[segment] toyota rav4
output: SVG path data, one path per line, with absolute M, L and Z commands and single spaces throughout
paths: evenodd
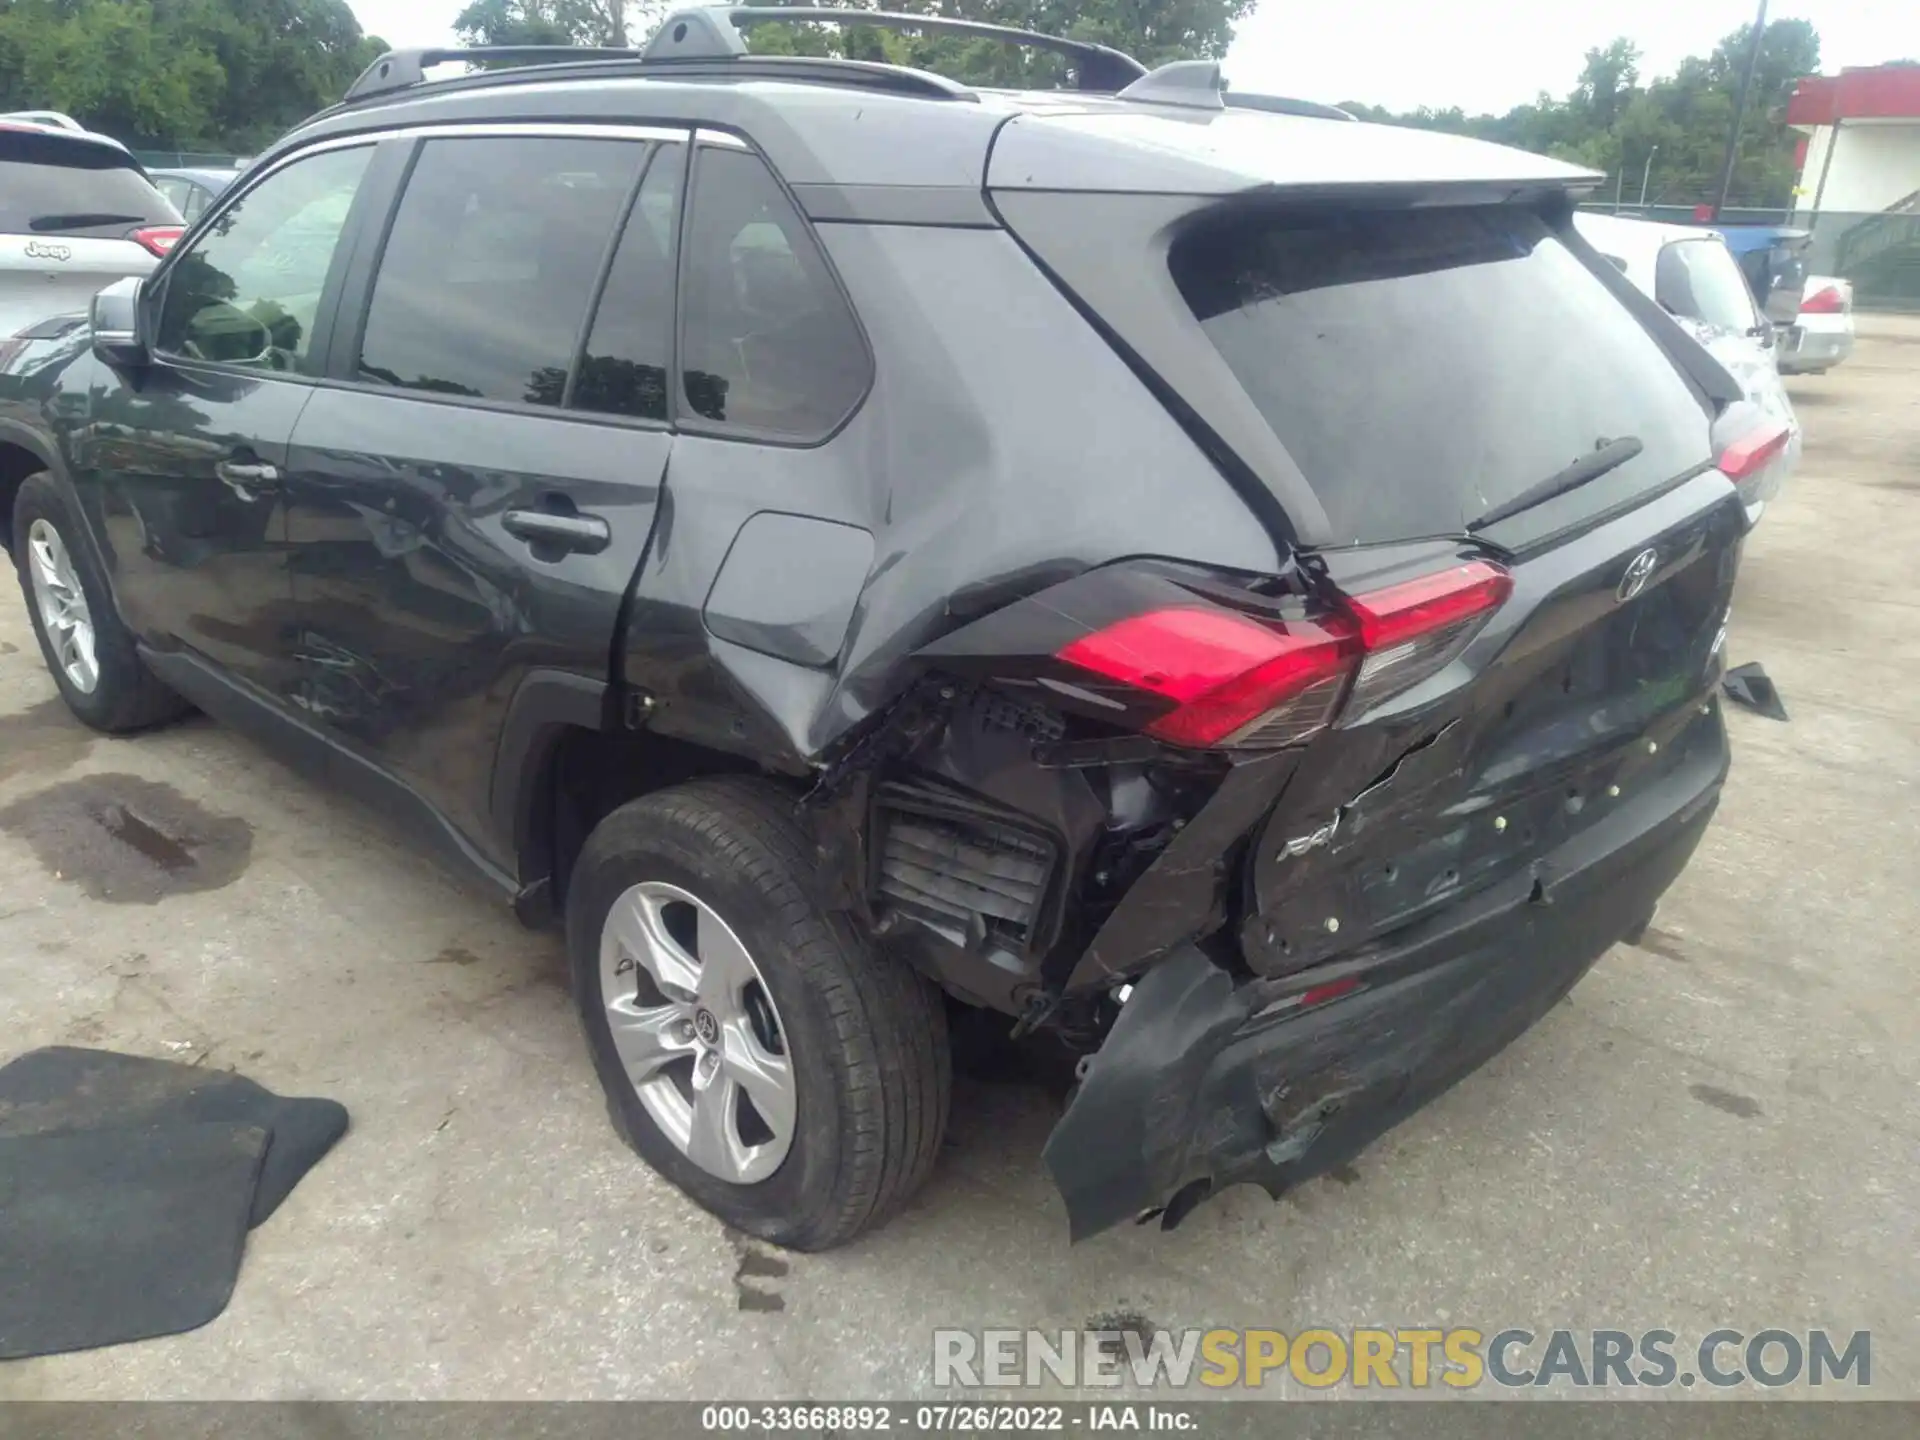
M 1361 123 L 1330 107 L 1227 91 L 1210 63 L 1145 68 L 1111 49 L 932 18 L 858 14 L 858 24 L 987 35 L 1031 48 L 1058 89 L 990 92 L 885 63 L 750 54 L 738 27 L 846 12 L 699 9 L 671 15 L 643 52 L 397 52 L 247 170 L 156 271 L 20 338 L 0 391 L 0 511 L 46 661 L 77 717 L 120 734 L 199 708 L 277 746 L 326 783 L 369 798 L 538 922 L 563 918 L 584 1031 L 618 1124 L 642 1158 L 730 1224 L 792 1248 L 832 1247 L 893 1214 L 934 1166 L 950 1100 L 949 1017 L 986 1014 L 1079 1052 L 1077 1086 L 1045 1153 L 1075 1237 L 1153 1215 L 1169 1224 L 1230 1183 L 1282 1189 L 1343 1159 L 1503 1046 L 1648 918 L 1709 824 L 1729 761 L 1714 686 L 1745 521 L 1736 488 L 1786 441 L 1719 365 L 1571 226 L 1592 173 L 1473 140 Z M 492 67 L 437 81 L 424 68 L 463 57 Z

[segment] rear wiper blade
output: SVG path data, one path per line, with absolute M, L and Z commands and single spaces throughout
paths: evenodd
M 141 222 L 146 218 L 140 215 L 99 212 L 78 212 L 69 214 L 56 214 L 33 217 L 29 222 L 29 229 L 37 233 L 110 224 L 131 224 Z
M 1635 435 L 1596 442 L 1596 448 L 1469 523 L 1467 529 L 1471 532 L 1483 529 L 1599 478 L 1640 455 L 1644 449 L 1643 441 Z

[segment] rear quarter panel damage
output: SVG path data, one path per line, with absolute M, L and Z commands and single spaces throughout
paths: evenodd
M 824 223 L 817 232 L 850 293 L 874 354 L 876 383 L 864 404 L 834 437 L 815 447 L 781 447 L 699 436 L 677 438 L 653 552 L 636 582 L 622 646 L 624 680 L 657 698 L 652 726 L 693 739 L 735 726 L 764 738 L 793 771 L 830 760 L 834 746 L 912 683 L 911 653 L 971 618 L 1054 581 L 1128 555 L 1158 555 L 1262 573 L 1276 568 L 1276 545 L 1207 458 L 1010 237 L 999 230 Z M 702 616 L 730 547 L 754 515 L 783 508 L 873 535 L 873 560 L 834 663 L 818 668 L 717 636 Z M 778 630 L 796 619 L 771 601 L 762 622 Z

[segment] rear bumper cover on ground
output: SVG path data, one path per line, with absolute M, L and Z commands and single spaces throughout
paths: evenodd
M 1644 925 L 1662 893 L 1687 864 L 1717 804 L 1726 765 L 1724 733 L 1715 713 L 1686 762 L 1659 787 L 1577 836 L 1549 859 L 1411 927 L 1381 948 L 1322 969 L 1360 978 L 1364 987 L 1319 1006 L 1255 1018 L 1314 977 L 1238 981 L 1194 946 L 1179 948 L 1140 980 L 1045 1148 L 1045 1159 L 1067 1206 L 1074 1240 L 1159 1210 L 1169 1225 L 1207 1195 L 1234 1183 L 1258 1183 L 1274 1195 L 1343 1161 L 1491 1057 L 1551 1008 L 1607 949 Z

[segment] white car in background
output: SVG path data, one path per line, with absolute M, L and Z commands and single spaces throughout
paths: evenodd
M 1774 326 L 1757 304 L 1745 277 L 1722 237 L 1714 230 L 1581 212 L 1575 215 L 1575 226 L 1588 242 L 1666 310 L 1739 381 L 1749 401 L 1788 425 L 1791 440 L 1778 457 L 1739 486 L 1750 522 L 1757 522 L 1767 502 L 1776 496 L 1798 463 L 1803 443 L 1801 427 L 1781 379 Z
M 1806 282 L 1797 319 L 1782 331 L 1778 367 L 1783 374 L 1820 374 L 1847 359 L 1854 346 L 1854 326 L 1852 317 L 1853 287 L 1850 281 L 1836 277 L 1810 276 Z
M 0 116 L 0 343 L 33 324 L 68 312 L 86 312 L 94 295 L 119 279 L 148 275 L 183 233 L 181 216 L 154 186 L 133 156 L 114 139 L 84 131 L 54 112 Z

